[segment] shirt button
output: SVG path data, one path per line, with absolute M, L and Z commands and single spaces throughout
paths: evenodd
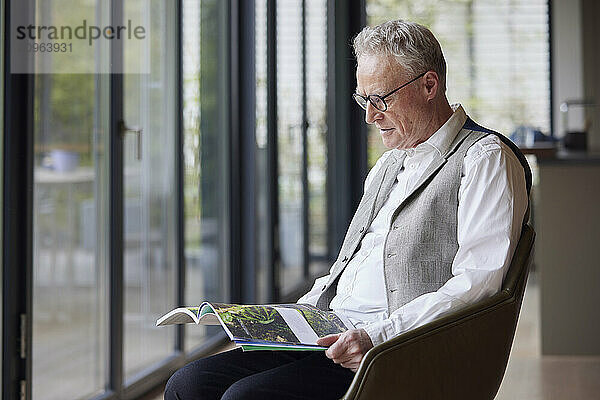
M 362 228 L 361 226 L 360 233 L 364 232 L 365 228 L 364 225 Z
M 393 230 L 395 230 L 399 229 L 399 226 L 393 226 Z
M 389 258 L 390 258 L 394 255 L 391 253 L 390 253 L 386 256 Z
M 345 256 L 342 261 L 343 262 L 345 262 L 349 259 L 347 258 L 349 257 Z

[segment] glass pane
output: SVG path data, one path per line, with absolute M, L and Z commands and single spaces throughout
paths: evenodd
M 306 0 L 306 43 L 307 69 L 306 73 L 308 122 L 309 122 L 308 137 L 308 169 L 309 191 L 309 238 L 310 272 L 314 274 L 321 274 L 328 268 L 327 253 L 327 194 L 326 190 L 327 162 L 327 38 L 327 0 Z
M 174 347 L 174 330 L 155 326 L 156 318 L 174 306 L 175 295 L 176 231 L 176 187 L 175 183 L 176 93 L 175 77 L 176 73 L 175 33 L 176 28 L 174 2 L 133 0 L 124 2 L 124 20 L 139 21 L 139 25 L 148 27 L 150 41 L 128 41 L 124 50 L 124 63 L 140 61 L 140 65 L 149 66 L 150 73 L 124 74 L 124 107 L 125 123 L 130 129 L 124 139 L 124 297 L 124 367 L 126 379 L 170 355 Z M 141 137 L 135 132 L 141 128 Z
M 35 162 L 34 166 L 33 281 L 33 398 L 38 399 L 56 399 L 85 398 L 104 391 L 107 374 L 107 257 L 107 169 L 108 95 L 108 80 L 106 75 L 84 74 L 37 74 L 35 78 L 34 117 L 34 140 Z M 47 24 L 77 26 L 82 20 L 101 21 L 106 14 L 101 8 L 92 2 L 55 1 L 37 0 L 35 13 Z M 89 63 L 92 71 L 106 68 L 109 60 L 98 51 L 96 59 L 81 59 L 80 63 Z M 57 55 L 48 60 L 58 69 L 64 61 Z
M 266 303 L 270 297 L 267 275 L 269 271 L 270 251 L 268 236 L 271 230 L 268 224 L 269 218 L 268 199 L 267 194 L 268 176 L 267 165 L 268 161 L 267 142 L 267 22 L 267 0 L 255 0 L 255 56 L 256 90 L 256 124 L 255 128 L 256 150 L 256 186 L 257 242 L 257 271 L 256 282 L 257 298 L 255 299 L 257 303 Z
M 225 64 L 221 49 L 226 47 L 225 38 L 220 28 L 226 14 L 226 2 L 214 0 L 184 0 L 183 11 L 184 136 L 185 250 L 186 272 L 185 302 L 189 305 L 197 305 L 203 300 L 224 301 L 225 297 L 223 273 L 226 262 L 224 256 L 225 243 L 222 237 L 224 232 L 227 194 L 225 182 L 225 134 L 226 130 L 224 114 L 226 110 L 219 105 L 226 97 L 224 70 L 220 66 Z M 191 350 L 204 342 L 205 338 L 221 330 L 221 327 L 186 326 L 186 349 Z
M 302 57 L 302 42 L 301 3 L 296 0 L 282 0 L 277 2 L 277 102 L 278 124 L 278 182 L 279 204 L 279 235 L 281 260 L 280 281 L 281 292 L 284 296 L 296 287 L 303 279 L 303 240 L 302 201 L 303 197 L 302 182 Z
M 430 27 L 440 42 L 448 65 L 447 82 L 447 96 L 450 102 L 461 102 L 467 113 L 478 122 L 508 136 L 520 125 L 532 126 L 546 133 L 550 132 L 549 40 L 548 2 L 544 0 L 500 0 L 491 2 L 487 0 L 431 2 L 408 0 L 393 2 L 385 0 L 367 0 L 368 25 L 374 25 L 400 15 L 405 19 L 417 22 Z M 370 127 L 369 132 L 369 165 L 372 166 L 384 150 L 378 131 Z

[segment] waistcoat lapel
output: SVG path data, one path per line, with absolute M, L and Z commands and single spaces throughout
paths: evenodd
M 397 181 L 397 176 L 402 169 L 404 161 L 406 156 L 406 152 L 402 152 L 399 156 L 393 156 L 395 161 L 390 165 L 382 182 L 375 200 L 374 206 L 368 225 L 369 226 L 377 215 L 385 202 L 388 198 L 393 185 Z

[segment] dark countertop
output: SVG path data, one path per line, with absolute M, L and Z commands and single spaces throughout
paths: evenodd
M 600 165 L 600 152 L 572 151 L 562 149 L 558 149 L 553 157 L 546 157 L 538 158 L 537 163 L 543 165 L 551 165 L 556 164 L 565 165 L 574 164 L 572 165 L 591 164 L 596 164 Z
M 549 143 L 539 143 L 532 147 L 522 148 L 521 149 L 524 154 L 532 154 L 536 156 L 538 164 L 546 165 L 559 164 L 563 165 L 568 164 L 578 165 L 583 164 L 600 164 L 600 152 L 582 151 L 571 151 Z

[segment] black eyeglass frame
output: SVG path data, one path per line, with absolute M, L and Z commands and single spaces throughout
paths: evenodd
M 355 93 L 352 96 L 358 105 L 364 110 L 366 110 L 368 101 L 374 108 L 382 112 L 386 112 L 388 107 L 385 99 L 399 90 L 403 88 L 417 80 L 425 75 L 429 71 L 426 71 L 417 76 L 409 81 L 388 93 L 382 96 L 377 95 L 373 94 L 365 96 Z M 376 104 L 371 98 L 376 98 L 380 99 L 384 106 L 384 109 L 379 108 Z

